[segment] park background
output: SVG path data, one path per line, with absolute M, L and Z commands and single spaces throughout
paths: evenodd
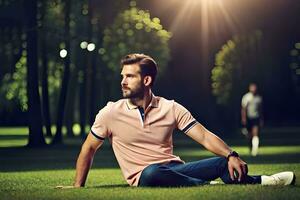
M 190 110 L 198 121 L 222 138 L 240 152 L 257 173 L 270 173 L 285 170 L 299 171 L 300 133 L 300 2 L 296 0 L 148 0 L 131 1 L 127 0 L 86 0 L 82 1 L 68 0 L 0 0 L 0 173 L 0 191 L 5 193 L 4 199 L 57 198 L 72 199 L 72 191 L 60 192 L 51 190 L 55 185 L 72 183 L 76 158 L 81 144 L 94 120 L 96 113 L 109 101 L 114 101 L 121 98 L 119 62 L 120 58 L 129 53 L 135 52 L 149 54 L 158 62 L 160 72 L 157 82 L 153 88 L 154 94 L 175 100 Z M 299 198 L 299 188 L 298 184 L 293 188 L 281 188 L 274 193 L 272 189 L 252 186 L 229 187 L 222 186 L 212 187 L 205 187 L 200 191 L 196 189 L 152 190 L 131 190 L 125 185 L 107 141 L 102 152 L 95 158 L 90 183 L 90 190 L 98 193 L 97 188 L 103 190 L 106 198 L 121 198 L 121 193 L 126 198 L 151 198 L 151 192 L 154 198 L 172 198 L 176 195 L 187 195 L 191 198 L 196 198 L 198 194 L 211 199 L 222 198 L 225 193 L 241 192 L 241 196 L 227 196 L 232 199 L 241 197 L 251 199 L 251 191 L 258 191 L 253 198 L 293 199 Z M 240 100 L 251 82 L 258 83 L 259 93 L 263 96 L 265 124 L 261 136 L 261 149 L 258 157 L 248 156 L 247 142 L 240 132 Z M 176 132 L 174 139 L 175 152 L 187 161 L 212 156 L 208 152 L 197 150 L 199 146 L 181 134 Z M 98 198 L 84 190 L 75 192 L 78 198 Z M 108 173 L 110 178 L 106 183 L 98 177 L 106 177 Z M 32 191 L 41 187 L 41 193 Z

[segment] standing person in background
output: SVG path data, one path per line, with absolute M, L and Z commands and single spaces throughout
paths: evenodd
M 259 130 L 262 125 L 263 125 L 262 104 L 262 98 L 257 92 L 257 86 L 254 82 L 249 85 L 249 92 L 245 94 L 242 98 L 241 107 L 241 115 L 242 125 L 246 126 L 248 131 L 248 136 L 250 140 L 251 155 L 255 157 L 258 153 L 259 141 Z

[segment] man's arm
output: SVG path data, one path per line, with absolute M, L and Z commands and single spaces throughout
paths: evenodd
M 247 122 L 246 119 L 247 121 L 246 116 L 246 108 L 245 107 L 241 107 L 241 117 L 242 125 L 246 125 Z
M 95 153 L 99 147 L 103 144 L 103 141 L 96 138 L 90 133 L 89 133 L 87 138 L 82 146 L 81 151 L 78 157 L 76 165 L 76 174 L 75 178 L 74 187 L 83 187 L 85 184 L 86 179 L 90 168 L 92 164 Z
M 186 134 L 196 141 L 202 145 L 208 150 L 216 154 L 221 156 L 226 157 L 229 155 L 232 150 L 229 147 L 224 141 L 214 134 L 206 129 L 205 127 L 198 123 L 196 125 L 189 130 Z M 228 169 L 232 180 L 236 179 L 235 178 L 234 175 L 234 171 L 235 169 L 238 173 L 238 179 L 240 182 L 243 177 L 243 176 L 247 174 L 247 164 L 238 157 L 236 157 L 230 156 L 228 162 Z
M 84 187 L 87 177 L 90 168 L 92 164 L 94 155 L 97 150 L 103 143 L 103 141 L 96 138 L 90 132 L 87 137 L 87 138 L 82 146 L 81 151 L 78 157 L 76 165 L 76 171 L 75 180 L 72 186 L 56 186 L 57 189 L 68 189 L 75 188 Z

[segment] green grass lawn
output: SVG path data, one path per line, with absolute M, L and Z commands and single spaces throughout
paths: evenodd
M 124 180 L 115 159 L 110 146 L 107 141 L 101 149 L 96 155 L 92 169 L 90 172 L 85 188 L 62 190 L 53 188 L 58 185 L 68 185 L 72 184 L 75 173 L 74 168 L 77 156 L 80 150 L 80 144 L 83 142 L 78 139 L 66 140 L 66 145 L 62 146 L 55 146 L 39 149 L 31 149 L 21 146 L 26 144 L 26 129 L 0 129 L 0 200 L 13 199 L 219 199 L 300 199 L 300 183 L 298 179 L 295 186 L 273 186 L 247 185 L 209 185 L 196 187 L 174 188 L 141 188 L 129 187 Z M 260 150 L 260 155 L 254 158 L 248 155 L 248 149 L 244 144 L 244 140 L 228 140 L 227 143 L 233 143 L 233 148 L 241 153 L 242 157 L 248 162 L 250 174 L 272 174 L 280 171 L 291 170 L 295 172 L 297 177 L 300 177 L 300 145 L 293 143 L 282 141 L 282 145 L 278 144 L 275 137 L 276 142 L 269 145 L 263 145 Z M 180 137 L 175 139 L 175 153 L 186 161 L 190 161 L 210 157 L 212 154 L 200 148 L 195 144 Z M 266 141 L 272 142 L 266 136 Z

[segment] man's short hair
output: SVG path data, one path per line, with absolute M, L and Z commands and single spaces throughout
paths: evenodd
M 121 67 L 122 69 L 124 65 L 137 64 L 140 66 L 141 73 L 142 77 L 149 76 L 152 78 L 151 86 L 153 85 L 157 74 L 158 68 L 157 64 L 154 59 L 147 55 L 143 54 L 133 53 L 135 54 L 129 54 L 122 58 L 121 61 Z

